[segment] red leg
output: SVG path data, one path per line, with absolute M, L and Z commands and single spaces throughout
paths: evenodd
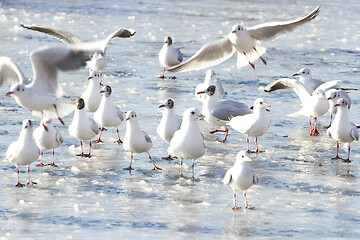
M 228 128 L 225 128 L 225 134 L 226 132 L 224 139 L 218 142 L 226 143 L 224 142 L 227 140 L 228 132 L 229 131 Z
M 263 153 L 264 151 L 259 150 L 257 141 L 257 137 L 255 137 L 256 151 L 255 150 L 256 154 L 260 153 Z
M 25 185 L 26 184 L 21 184 L 19 180 L 19 170 L 18 166 L 16 166 L 17 168 L 17 173 L 18 183 L 14 186 L 17 187 L 24 187 Z
M 57 167 L 57 166 L 54 162 L 54 150 L 53 148 L 52 157 L 52 163 L 48 164 L 50 166 Z
M 99 138 L 96 140 L 92 142 L 97 143 L 104 142 L 101 140 L 102 130 L 103 132 L 103 127 L 101 127 L 100 130 Z
M 119 131 L 117 127 L 116 132 L 117 130 L 118 140 L 114 142 L 120 144 L 123 143 L 120 138 Z
M 162 170 L 162 169 L 156 166 L 151 157 L 149 153 L 148 154 L 149 158 L 151 161 L 153 165 L 152 171 L 153 170 Z
M 165 67 L 163 67 L 163 74 L 160 76 L 158 77 L 164 79 L 165 77 L 164 72 L 165 74 Z
M 256 208 L 254 207 L 250 207 L 247 202 L 246 195 L 246 191 L 244 191 L 245 206 L 245 210 L 246 209 L 254 210 Z
M 168 77 L 171 79 L 176 79 L 175 74 L 175 72 L 172 77 Z
M 85 154 L 83 152 L 83 144 L 81 140 L 80 141 L 81 149 L 81 153 L 76 155 L 76 156 L 80 156 L 84 157 Z
M 349 159 L 350 153 L 350 145 L 349 143 L 348 150 L 348 158 L 347 159 L 343 159 L 343 162 L 350 163 L 351 163 L 351 160 Z
M 338 154 L 339 148 L 339 142 L 337 142 L 337 155 L 334 157 L 330 159 L 334 160 L 341 159 Z
M 44 166 L 43 161 L 43 150 L 41 150 L 41 156 L 40 154 L 41 159 L 41 163 L 36 165 L 36 166 L 41 167 L 43 167 Z
M 30 176 L 29 169 L 30 165 L 29 164 L 27 169 L 28 175 L 28 181 L 27 185 L 33 185 L 38 183 L 35 182 L 31 182 L 30 180 Z
M 249 61 L 249 60 L 245 52 L 243 52 L 243 53 L 248 61 L 248 62 L 253 69 L 255 69 L 255 65 Z
M 314 117 L 314 125 L 313 132 L 313 136 L 317 136 L 319 133 L 316 126 L 317 124 L 316 123 L 317 119 L 318 118 Z
M 330 122 L 328 126 L 325 128 L 330 128 L 331 126 L 333 115 L 332 113 L 330 116 Z
M 102 82 L 102 70 L 100 70 L 100 83 L 99 81 L 101 87 L 103 85 Z
M 253 48 L 260 58 L 264 64 L 265 66 L 267 63 L 260 55 L 257 51 L 255 47 L 253 47 Z
M 233 206 L 232 210 L 237 210 L 242 208 L 237 206 L 236 205 L 236 193 L 234 190 L 233 194 L 234 200 L 233 198 L 234 208 Z
M 58 118 L 59 120 L 62 124 L 62 125 L 66 125 L 65 124 L 61 118 L 59 116 L 57 108 L 55 104 L 53 104 L 54 107 Z
M 312 128 L 311 121 L 311 117 L 309 117 L 309 122 L 310 132 L 310 136 L 312 136 Z
M 90 139 L 89 148 L 89 153 L 88 154 L 84 154 L 84 158 L 85 157 L 91 158 L 91 149 L 92 143 Z
M 162 157 L 162 159 L 167 160 L 173 160 L 173 159 L 169 153 L 169 156 L 167 157 Z
M 249 137 L 247 134 L 247 140 L 246 138 L 247 144 L 247 152 L 250 153 L 255 153 L 255 151 L 251 151 L 249 147 Z
M 133 154 L 131 151 L 131 158 L 130 162 L 129 167 L 125 168 L 122 169 L 125 170 L 129 170 L 130 173 L 132 169 L 133 170 L 134 170 L 131 166 L 133 159 Z

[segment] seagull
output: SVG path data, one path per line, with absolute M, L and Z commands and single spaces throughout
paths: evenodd
M 141 153 L 145 152 L 147 153 L 149 158 L 153 165 L 152 171 L 153 170 L 162 170 L 162 169 L 156 166 L 151 157 L 149 152 L 152 146 L 152 141 L 146 132 L 145 132 L 141 130 L 138 122 L 137 115 L 134 111 L 128 111 L 126 114 L 126 132 L 123 141 L 123 149 L 131 153 L 131 158 L 130 162 L 129 167 L 123 169 L 126 170 L 130 170 L 128 171 L 134 170 L 131 166 L 131 165 L 133 161 L 133 153 Z
M 195 93 L 196 99 L 200 101 L 200 102 L 204 102 L 204 100 L 206 97 L 206 95 L 201 94 L 197 94 L 197 93 L 206 89 L 211 85 L 215 85 L 216 86 L 216 90 L 215 94 L 219 96 L 219 98 L 223 96 L 225 93 L 225 92 L 222 85 L 220 81 L 216 79 L 214 70 L 210 69 L 206 72 L 205 78 L 203 83 L 198 84 L 195 90 Z
M 30 181 L 30 174 L 29 172 L 30 164 L 38 159 L 40 154 L 40 151 L 33 139 L 33 125 L 31 120 L 24 120 L 22 124 L 22 129 L 19 136 L 18 140 L 11 143 L 8 148 L 6 152 L 6 157 L 10 163 L 14 163 L 16 165 L 17 169 L 18 182 L 16 187 L 22 187 L 26 185 L 20 183 L 19 178 L 19 166 L 27 165 L 28 166 L 27 170 L 28 174 L 28 185 L 37 183 Z
M 102 96 L 101 92 L 100 94 L 101 89 L 100 80 L 100 73 L 97 71 L 90 70 L 89 73 L 89 78 L 88 76 L 89 83 L 86 89 L 82 94 L 81 97 L 85 102 L 85 107 L 88 112 L 95 112 L 98 108 L 100 104 Z
M 112 39 L 117 37 L 122 38 L 129 38 L 136 33 L 133 29 L 129 28 L 118 28 L 117 30 L 108 35 L 109 36 L 105 39 L 96 43 L 102 46 L 100 51 L 95 52 L 90 55 L 92 57 L 89 59 L 87 59 L 87 64 L 90 69 L 94 71 L 100 71 L 100 81 L 102 74 L 102 70 L 106 65 L 106 50 L 107 46 Z M 73 45 L 82 44 L 83 42 L 79 37 L 71 33 L 59 30 L 46 27 L 34 26 L 29 26 L 20 24 L 20 28 L 21 27 L 31 30 L 41 32 L 52 36 L 69 45 Z M 90 46 L 92 43 L 85 43 Z
M 317 136 L 319 133 L 316 127 L 316 123 L 317 117 L 324 115 L 329 109 L 329 104 L 325 96 L 325 92 L 329 89 L 337 85 L 341 80 L 337 80 L 326 82 L 317 87 L 314 92 L 310 93 L 307 89 L 302 83 L 297 80 L 293 79 L 284 78 L 275 81 L 267 85 L 263 91 L 268 92 L 274 91 L 280 89 L 291 89 L 295 91 L 299 98 L 303 107 L 300 111 L 289 115 L 294 117 L 299 115 L 303 115 L 309 117 L 310 136 Z M 314 119 L 314 127 L 312 127 L 311 122 L 311 117 L 315 118 Z
M 201 91 L 196 94 L 208 94 L 203 103 L 202 114 L 206 122 L 212 125 L 225 127 L 225 130 L 216 130 L 209 132 L 212 134 L 218 132 L 226 132 L 224 139 L 218 142 L 225 142 L 227 138 L 228 132 L 229 131 L 225 123 L 228 121 L 230 116 L 236 117 L 234 116 L 241 116 L 246 114 L 250 114 L 252 112 L 249 107 L 245 104 L 240 102 L 229 100 L 225 100 L 219 101 L 219 96 L 215 94 L 216 90 L 216 86 L 211 84 L 205 91 Z
M 159 77 L 164 79 L 165 77 L 165 68 L 167 67 L 171 67 L 180 64 L 183 60 L 183 56 L 179 49 L 175 48 L 172 44 L 172 38 L 169 36 L 164 39 L 164 44 L 160 52 L 159 51 L 158 57 L 159 61 L 163 68 L 163 74 Z M 174 73 L 173 77 L 171 77 L 172 79 L 176 78 Z
M 350 154 L 350 143 L 356 140 L 357 142 L 359 139 L 359 134 L 356 125 L 349 120 L 349 115 L 348 110 L 349 106 L 346 100 L 342 98 L 340 98 L 335 105 L 337 109 L 337 113 L 331 126 L 327 131 L 327 135 L 333 139 L 337 141 L 337 155 L 333 159 L 342 159 L 338 156 L 339 146 L 339 142 L 348 143 L 348 155 L 347 159 L 343 159 L 344 162 L 351 162 L 349 158 Z
M 311 13 L 304 17 L 296 20 L 280 22 L 271 22 L 258 25 L 247 29 L 237 23 L 232 27 L 232 31 L 225 37 L 219 40 L 206 44 L 188 60 L 176 66 L 170 68 L 167 70 L 174 72 L 184 72 L 188 71 L 199 70 L 219 64 L 230 58 L 236 51 L 238 54 L 237 67 L 240 68 L 248 64 L 255 69 L 255 65 L 253 63 L 256 59 L 260 58 L 265 65 L 267 63 L 261 56 L 265 53 L 266 49 L 262 47 L 255 45 L 255 40 L 265 41 L 273 39 L 284 33 L 292 31 L 296 28 L 310 21 L 316 17 L 320 11 L 320 7 L 316 7 Z
M 180 129 L 181 122 L 180 122 L 175 113 L 174 106 L 174 101 L 172 98 L 168 98 L 164 103 L 159 106 L 159 108 L 164 108 L 164 110 L 162 113 L 162 117 L 160 122 L 157 128 L 157 132 L 160 137 L 169 144 L 175 132 Z M 170 160 L 173 158 L 169 155 L 168 157 L 163 157 L 163 159 Z
M 257 142 L 257 137 L 261 136 L 266 133 L 270 126 L 269 114 L 268 113 L 266 107 L 270 107 L 270 105 L 266 104 L 262 98 L 259 98 L 254 101 L 253 113 L 247 114 L 242 116 L 238 116 L 230 118 L 230 122 L 226 124 L 247 136 L 247 153 L 259 153 L 264 152 L 259 150 Z M 256 148 L 255 152 L 249 150 L 249 136 L 255 137 Z
M 236 205 L 236 191 L 244 191 L 243 195 L 245 200 L 245 209 L 249 209 L 253 210 L 256 207 L 250 207 L 247 202 L 246 195 L 246 190 L 250 188 L 254 184 L 258 184 L 259 181 L 255 173 L 252 169 L 249 162 L 253 161 L 247 156 L 245 151 L 239 151 L 236 156 L 236 161 L 233 167 L 231 167 L 226 173 L 223 182 L 225 185 L 229 185 L 233 190 L 233 194 L 234 198 L 233 200 L 234 204 L 233 210 L 237 210 L 241 208 Z
M 118 127 L 122 122 L 124 119 L 123 114 L 119 107 L 116 107 L 113 100 L 111 96 L 112 90 L 110 86 L 106 85 L 102 87 L 101 93 L 103 94 L 100 105 L 96 112 L 94 114 L 94 119 L 101 127 L 101 128 L 98 140 L 94 141 L 98 143 L 102 142 L 101 137 L 102 132 L 105 126 L 106 127 L 115 127 L 118 136 L 118 140 L 114 142 L 119 144 L 123 142 L 121 141 L 120 137 Z
M 181 125 L 180 129 L 175 132 L 173 137 L 170 142 L 168 149 L 168 153 L 179 158 L 180 160 L 180 171 L 182 177 L 182 167 L 183 159 L 192 159 L 192 172 L 194 177 L 194 161 L 205 154 L 205 148 L 204 139 L 198 124 L 198 120 L 201 115 L 196 108 L 189 108 L 184 111 Z
M 346 100 L 348 107 L 349 110 L 351 106 L 351 100 L 349 96 L 345 91 L 341 90 L 333 89 L 329 89 L 325 94 L 327 99 L 329 103 L 329 108 L 328 112 L 330 113 L 330 122 L 328 128 L 331 126 L 332 119 L 334 114 L 336 114 L 337 110 L 337 106 L 336 108 L 335 105 L 340 98 L 342 98 Z
M 314 92 L 316 88 L 320 86 L 321 84 L 325 83 L 324 81 L 312 78 L 312 74 L 310 69 L 306 68 L 301 68 L 298 72 L 292 75 L 292 76 L 296 77 L 295 76 L 299 77 L 299 82 L 301 82 L 306 87 L 309 92 Z
M 33 134 L 35 142 L 38 147 L 41 151 L 41 163 L 36 166 L 40 167 L 44 166 L 43 161 L 43 150 L 47 150 L 52 149 L 52 163 L 48 164 L 50 166 L 57 167 L 57 166 L 54 162 L 54 151 L 56 147 L 60 146 L 63 142 L 63 138 L 60 131 L 55 128 L 54 129 L 53 123 L 51 118 L 43 122 L 40 122 L 40 127 L 36 128 Z
M 85 103 L 83 99 L 79 98 L 76 103 L 76 109 L 71 123 L 68 128 L 68 129 L 70 136 L 71 136 L 80 140 L 81 149 L 81 153 L 76 156 L 88 157 L 91 158 L 91 139 L 95 137 L 99 132 L 99 129 L 97 125 L 94 120 L 88 117 L 85 107 Z M 83 145 L 82 141 L 84 141 L 85 140 L 90 140 L 90 143 L 89 154 L 84 154 L 83 149 Z

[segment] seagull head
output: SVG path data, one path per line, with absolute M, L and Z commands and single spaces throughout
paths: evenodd
M 241 25 L 237 24 L 233 25 L 231 33 L 235 33 L 235 34 L 240 32 L 244 30 L 244 29 Z
M 330 90 L 326 91 L 325 95 L 326 95 L 327 100 L 334 100 L 340 97 L 340 95 L 337 91 L 336 89 L 328 89 Z
M 259 98 L 255 100 L 254 104 L 254 108 L 261 109 L 266 109 L 266 107 L 272 107 L 268 104 L 266 104 L 262 98 Z
M 169 36 L 168 36 L 164 39 L 164 43 L 168 45 L 168 46 L 172 45 L 172 38 Z
M 208 70 L 207 71 L 205 77 L 205 81 L 208 82 L 211 80 L 215 80 L 215 71 L 211 69 L 210 69 Z
M 174 107 L 174 102 L 172 98 L 170 98 L 166 100 L 163 104 L 159 105 L 159 108 L 164 108 L 162 107 L 166 108 L 171 109 Z
M 186 121 L 197 121 L 201 116 L 202 118 L 202 116 L 196 108 L 189 108 L 185 110 L 183 115 L 183 119 L 184 123 Z
M 327 98 L 325 96 L 325 92 L 323 90 L 319 89 L 318 89 L 313 92 L 313 96 L 315 96 L 320 99 L 322 99 Z
M 88 79 L 88 80 L 96 78 L 97 79 L 101 78 L 100 77 L 100 72 L 99 71 L 91 70 L 90 69 L 90 73 Z
M 204 91 L 197 92 L 197 94 L 203 94 L 205 93 L 210 96 L 214 95 L 216 88 L 216 86 L 215 85 L 211 85 Z
M 346 106 L 346 108 L 348 104 L 346 100 L 342 98 L 340 98 L 334 106 L 335 107 L 342 107 Z
M 252 162 L 252 160 L 248 157 L 248 153 L 245 151 L 239 151 L 236 156 L 236 163 L 248 162 Z
M 23 129 L 32 128 L 33 124 L 32 126 L 32 121 L 28 119 L 24 120 L 22 124 L 23 128 Z
M 6 96 L 11 96 L 13 94 L 16 96 L 20 95 L 25 92 L 26 88 L 24 84 L 20 84 L 16 85 L 12 87 L 11 87 L 10 91 L 6 93 Z
M 102 91 L 101 89 L 100 93 L 104 93 L 105 96 L 108 97 L 111 95 L 112 91 L 111 87 L 109 85 L 105 85 L 102 87 Z
M 76 107 L 78 110 L 82 110 L 85 106 L 85 101 L 81 98 L 79 98 L 76 103 Z
M 132 122 L 130 121 L 137 119 L 137 114 L 133 111 L 129 111 L 127 112 L 126 113 L 126 121 Z
M 304 78 L 312 78 L 312 74 L 310 69 L 306 68 L 302 68 L 296 73 L 292 75 L 294 76 L 298 76 Z

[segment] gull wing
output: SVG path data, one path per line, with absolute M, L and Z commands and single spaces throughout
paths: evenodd
M 116 110 L 117 114 L 121 121 L 123 121 L 124 118 L 123 113 L 118 106 L 117 108 L 116 106 Z
M 119 37 L 120 38 L 129 38 L 135 34 L 136 33 L 134 29 L 128 28 L 118 28 L 118 29 L 110 34 L 106 39 L 102 41 L 102 50 L 104 53 L 108 44 L 111 40 L 111 39 Z
M 56 130 L 56 135 L 55 136 L 56 140 L 59 144 L 60 146 L 63 142 L 63 138 L 61 132 L 58 130 Z
M 153 141 L 151 139 L 146 132 L 142 131 L 145 137 L 145 140 L 150 143 Z
M 46 27 L 34 26 L 29 26 L 21 24 L 20 23 L 20 27 L 27 29 L 44 33 L 52 36 L 58 39 L 66 44 L 75 44 L 82 43 L 82 40 L 77 36 L 71 33 L 59 30 Z
M 231 180 L 232 180 L 232 176 L 231 172 L 232 168 L 230 168 L 226 173 L 223 180 L 223 184 L 227 185 L 230 184 Z
M 96 134 L 100 133 L 99 132 L 99 128 L 95 121 L 91 118 L 88 119 L 91 121 L 91 130 Z
M 353 126 L 350 133 L 353 139 L 357 141 L 359 140 L 359 133 L 356 125 L 352 123 Z
M 188 71 L 199 70 L 219 64 L 230 58 L 234 53 L 235 49 L 229 39 L 226 37 L 219 40 L 209 43 L 205 45 L 196 53 L 189 59 L 183 63 L 175 66 L 168 69 L 168 71 L 177 72 L 184 72 Z
M 321 90 L 325 92 L 330 89 L 338 86 L 338 84 L 342 81 L 340 80 L 332 80 L 334 81 L 325 82 L 318 86 L 314 91 L 319 90 Z
M 258 25 L 255 26 L 247 29 L 248 33 L 254 38 L 258 40 L 270 40 L 275 38 L 284 33 L 292 31 L 296 28 L 314 19 L 318 14 L 320 10 L 320 6 L 316 8 L 310 13 L 306 16 L 302 18 L 290 21 L 276 22 L 271 22 Z
M 229 121 L 229 116 L 240 116 L 251 113 L 252 112 L 249 107 L 249 106 L 243 103 L 230 100 L 222 100 L 224 101 L 219 101 L 212 111 L 213 116 L 221 120 L 228 121 Z
M 253 175 L 253 184 L 258 184 L 259 180 L 254 171 L 251 169 L 251 171 Z
M 20 69 L 19 68 L 10 58 L 6 57 L 0 57 L 0 86 L 1 86 L 7 83 L 10 83 L 11 85 L 16 84 L 28 84 L 27 80 Z

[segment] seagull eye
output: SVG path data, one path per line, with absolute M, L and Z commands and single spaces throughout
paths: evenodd
M 262 103 L 264 102 L 260 102 L 260 105 L 264 104 Z
M 192 110 L 191 114 L 195 114 L 194 110 L 193 112 Z
M 20 89 L 19 86 L 16 90 L 17 91 L 21 90 Z
M 301 72 L 304 74 L 305 74 L 305 71 Z

